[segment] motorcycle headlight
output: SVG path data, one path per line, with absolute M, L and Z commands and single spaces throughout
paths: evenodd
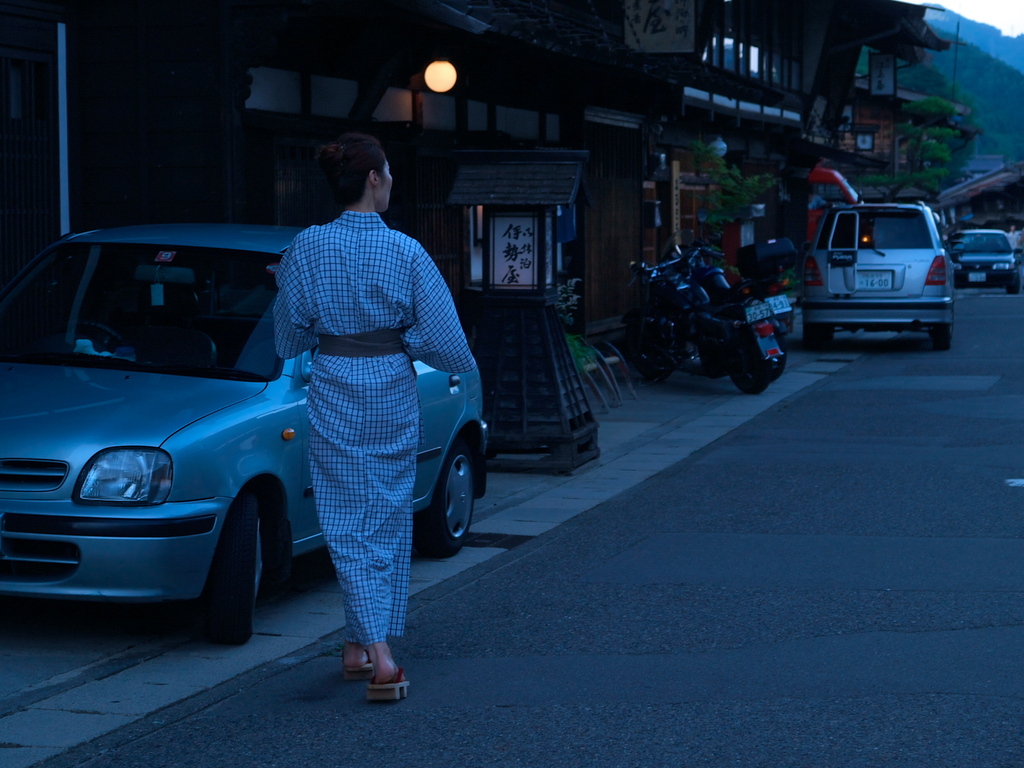
M 75 500 L 82 503 L 95 504 L 157 505 L 164 502 L 169 495 L 172 477 L 172 464 L 170 456 L 158 448 L 124 447 L 102 451 L 90 460 L 81 473 L 75 492 Z

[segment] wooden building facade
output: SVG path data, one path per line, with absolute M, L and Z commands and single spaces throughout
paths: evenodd
M 854 97 L 847 109 L 848 118 L 839 134 L 838 146 L 849 154 L 844 162 L 837 165 L 853 179 L 864 173 L 893 175 L 907 171 L 907 159 L 906 136 L 900 133 L 900 124 L 919 124 L 926 121 L 910 114 L 903 107 L 929 98 L 930 94 L 897 86 L 891 94 L 880 95 L 872 93 L 867 77 L 857 78 Z M 977 135 L 978 128 L 963 124 L 963 118 L 970 114 L 970 107 L 959 102 L 951 102 L 957 117 L 943 121 L 943 127 L 954 128 L 959 135 L 958 144 L 965 145 Z M 889 190 L 858 185 L 864 202 L 883 202 L 889 199 Z M 912 186 L 896 194 L 896 199 L 920 199 L 932 195 Z
M 6 279 L 42 245 L 66 231 L 137 223 L 217 221 L 309 225 L 335 215 L 313 159 L 315 147 L 348 129 L 370 130 L 385 140 L 396 181 L 387 223 L 423 241 L 463 307 L 471 307 L 480 279 L 472 235 L 472 211 L 446 204 L 459 149 L 566 149 L 587 151 L 588 204 L 571 212 L 578 236 L 563 247 L 561 274 L 583 280 L 578 326 L 592 334 L 613 328 L 631 303 L 628 263 L 655 253 L 675 228 L 693 226 L 701 200 L 678 179 L 692 165 L 691 142 L 721 139 L 728 163 L 780 177 L 764 201 L 764 215 L 740 224 L 741 237 L 761 239 L 803 232 L 806 219 L 806 173 L 824 153 L 838 153 L 834 133 L 852 92 L 857 57 L 865 44 L 914 61 L 937 40 L 923 21 L 923 8 L 888 0 L 677 0 L 666 28 L 637 26 L 638 12 L 667 8 L 654 0 L 100 0 L 0 0 L 0 64 L 25 74 L 3 80 L 3 210 L 0 215 L 1 278 Z M 434 60 L 449 60 L 459 73 L 451 91 L 434 92 L 425 85 L 424 68 Z M 32 126 L 22 122 L 32 93 Z
M 993 228 L 1019 232 L 1024 231 L 1024 161 L 1002 166 L 943 190 L 935 201 L 935 207 L 942 218 L 945 234 L 950 235 L 958 231 L 977 228 Z

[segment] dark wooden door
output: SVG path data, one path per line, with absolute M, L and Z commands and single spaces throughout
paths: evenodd
M 586 273 L 584 277 L 585 317 L 588 332 L 602 331 L 614 326 L 631 307 L 630 274 L 629 263 L 642 258 L 643 240 L 642 216 L 643 196 L 642 162 L 643 156 L 642 131 L 638 128 L 587 121 L 585 128 L 586 149 L 590 151 L 587 182 L 592 204 L 586 211 Z

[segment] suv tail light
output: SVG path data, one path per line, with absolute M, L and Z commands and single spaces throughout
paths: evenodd
M 821 272 L 815 259 L 812 255 L 805 260 L 804 271 L 804 284 L 807 286 L 824 286 Z
M 942 256 L 935 256 L 927 274 L 925 282 L 925 286 L 939 286 L 947 284 L 947 273 L 945 261 Z

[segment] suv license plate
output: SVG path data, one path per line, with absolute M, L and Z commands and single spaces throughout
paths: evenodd
M 758 301 L 745 307 L 746 318 L 748 322 L 754 322 L 771 317 L 773 313 L 770 305 L 766 303 Z
M 985 272 L 972 272 L 968 274 L 968 282 L 985 282 L 987 275 Z
M 780 295 L 768 297 L 764 300 L 772 309 L 776 315 L 791 311 L 792 308 L 788 298 Z
M 857 272 L 857 284 L 856 286 L 858 290 L 891 290 L 893 287 L 893 272 L 888 270 L 861 270 Z

